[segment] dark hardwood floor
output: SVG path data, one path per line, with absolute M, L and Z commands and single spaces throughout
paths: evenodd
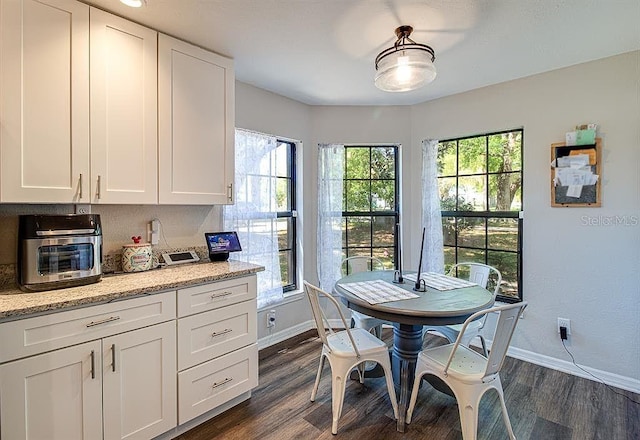
M 398 433 L 383 378 L 366 380 L 364 385 L 353 379 L 348 384 L 337 436 L 331 435 L 331 384 L 329 366 L 326 362 L 316 402 L 309 401 L 322 346 L 314 331 L 260 351 L 259 384 L 249 400 L 178 437 L 182 440 L 247 440 L 330 439 L 361 440 L 414 439 L 462 440 L 456 400 L 426 385 L 421 389 L 412 421 L 404 434 Z M 506 402 L 514 432 L 519 440 L 640 440 L 640 406 L 613 392 L 601 384 L 508 357 L 501 373 Z M 501 417 L 497 395 L 491 391 L 482 398 L 479 421 L 478 439 L 509 439 Z M 442 338 L 428 335 L 427 345 L 441 344 Z M 623 390 L 615 390 L 637 401 L 640 396 Z M 390 342 L 391 329 L 384 329 L 384 338 Z

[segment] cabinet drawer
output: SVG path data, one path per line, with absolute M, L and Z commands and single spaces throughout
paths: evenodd
M 6 361 L 52 350 L 170 320 L 175 318 L 175 290 L 165 293 L 153 295 L 35 317 L 0 324 L 0 363 Z
M 256 298 L 257 294 L 256 281 L 256 275 L 238 278 L 211 283 L 204 285 L 191 287 L 178 290 L 178 317 L 186 316 L 234 304 Z
M 258 354 L 257 343 L 182 372 L 178 373 L 178 423 L 182 424 L 250 390 L 258 385 Z
M 256 299 L 187 317 L 178 319 L 178 370 L 184 369 L 241 348 L 256 342 L 257 336 L 256 324 L 257 318 Z

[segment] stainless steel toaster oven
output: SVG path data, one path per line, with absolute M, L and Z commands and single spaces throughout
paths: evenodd
M 18 246 L 18 283 L 21 289 L 27 291 L 38 291 L 82 285 L 99 281 L 102 276 L 102 232 L 99 214 L 70 214 L 68 215 L 24 215 L 19 217 Z

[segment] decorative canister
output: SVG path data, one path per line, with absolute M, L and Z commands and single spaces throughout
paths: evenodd
M 145 271 L 151 269 L 153 260 L 152 255 L 152 246 L 148 243 L 138 243 L 139 237 L 134 237 L 135 244 L 123 245 L 122 260 L 122 268 L 124 272 L 136 272 Z

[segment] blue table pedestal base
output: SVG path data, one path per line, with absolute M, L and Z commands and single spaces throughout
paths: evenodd
M 406 416 L 407 411 L 415 375 L 416 363 L 419 352 L 422 348 L 423 339 L 422 335 L 423 329 L 423 325 L 413 325 L 396 323 L 394 326 L 394 342 L 391 360 L 392 364 L 393 378 L 398 391 L 398 413 L 397 430 L 404 433 Z

